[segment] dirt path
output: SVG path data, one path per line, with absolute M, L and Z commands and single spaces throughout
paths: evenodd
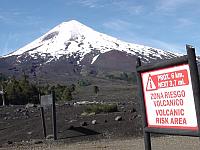
M 51 150 L 144 150 L 143 139 L 141 138 L 139 139 L 129 139 L 123 140 L 125 139 L 119 140 L 111 140 L 113 139 L 96 141 L 86 142 L 82 142 L 71 144 L 63 144 L 59 143 L 55 144 L 47 144 L 23 146 L 18 146 L 5 148 L 1 148 L 0 150 Z M 152 138 L 152 150 L 198 150 L 200 147 L 200 143 L 199 138 L 185 137 L 166 136 L 168 137 L 162 137 Z

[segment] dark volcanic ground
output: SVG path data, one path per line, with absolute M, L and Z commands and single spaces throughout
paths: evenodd
M 91 140 L 103 138 L 125 137 L 130 136 L 139 136 L 141 133 L 141 116 L 134 112 L 132 103 L 126 103 L 128 104 L 119 105 L 120 112 L 107 113 L 87 115 L 81 115 L 83 111 L 85 106 L 80 105 L 74 106 L 64 105 L 56 107 L 57 111 L 57 121 L 58 139 L 63 139 L 70 142 L 71 141 Z M 0 115 L 0 145 L 10 142 L 26 142 L 30 141 L 34 139 L 43 139 L 43 135 L 42 124 L 40 114 L 40 108 L 35 107 L 27 108 L 27 109 L 23 106 L 10 106 L 3 108 L 1 106 Z M 52 134 L 51 113 L 51 109 L 49 108 L 45 110 L 45 116 L 47 128 L 47 135 Z M 120 115 L 123 119 L 120 121 L 116 121 L 115 118 Z M 94 125 L 91 123 L 94 119 L 98 122 Z M 84 121 L 87 125 L 82 125 Z
M 92 92 L 92 87 L 82 88 L 77 89 L 73 96 L 74 100 L 70 102 L 66 103 L 61 103 L 56 105 L 57 115 L 57 125 L 58 141 L 63 141 L 67 143 L 76 142 L 86 140 L 96 140 L 104 138 L 120 138 L 136 136 L 140 136 L 142 133 L 142 124 L 139 106 L 138 101 L 136 97 L 136 89 L 133 85 L 129 85 L 120 81 L 120 82 L 113 84 L 109 84 L 101 82 L 99 95 L 96 98 Z M 31 107 L 33 106 L 7 106 L 0 108 L 0 146 L 3 147 L 17 143 L 30 143 L 36 139 L 40 139 L 44 142 L 49 140 L 44 140 L 41 117 L 40 116 L 40 106 Z M 79 101 L 84 101 L 84 100 L 101 102 L 108 103 L 116 103 L 118 107 L 118 112 L 107 113 L 93 114 L 87 115 L 81 114 L 84 112 L 86 105 L 73 104 Z M 47 108 L 45 111 L 45 117 L 47 129 L 47 135 L 52 135 L 52 129 L 51 108 Z M 115 118 L 120 115 L 123 119 L 120 121 L 116 121 Z M 92 120 L 96 120 L 96 124 L 92 124 Z M 82 123 L 85 122 L 85 125 Z

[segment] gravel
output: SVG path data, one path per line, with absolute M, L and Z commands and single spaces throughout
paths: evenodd
M 96 141 L 88 141 L 80 142 L 69 144 L 67 144 L 63 142 L 52 143 L 52 142 L 34 145 L 14 146 L 1 149 L 2 150 L 144 150 L 144 147 L 143 138 L 130 138 L 128 139 L 104 139 Z M 165 136 L 163 137 L 156 137 L 152 138 L 152 149 L 155 150 L 198 150 L 200 146 L 200 143 L 199 138 L 191 137 L 170 136 Z

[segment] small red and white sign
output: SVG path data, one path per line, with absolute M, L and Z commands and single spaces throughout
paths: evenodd
M 194 100 L 189 65 L 185 64 L 186 65 L 181 65 L 173 67 L 166 68 L 143 73 L 141 74 L 142 80 L 144 97 L 148 124 L 148 127 L 166 128 L 187 129 L 194 130 L 198 130 L 197 120 Z

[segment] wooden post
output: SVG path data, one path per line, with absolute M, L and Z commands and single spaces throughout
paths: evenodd
M 42 106 L 40 107 L 41 111 L 41 116 L 43 129 L 44 138 L 46 138 L 46 127 L 44 114 L 44 110 Z
M 142 88 L 142 82 L 141 75 L 138 71 L 137 75 L 138 89 L 138 96 L 142 98 L 140 99 L 141 103 L 142 112 L 143 120 L 143 126 L 144 142 L 145 150 L 151 150 L 151 138 L 150 133 L 145 131 L 145 129 L 148 125 L 147 120 L 146 111 L 145 107 L 144 96 L 142 92 L 143 91 Z M 141 65 L 141 61 L 138 57 L 137 62 L 137 67 L 140 67 Z
M 188 58 L 188 62 L 190 67 L 190 71 L 192 82 L 191 80 L 193 88 L 194 99 L 196 110 L 197 119 L 198 127 L 198 133 L 200 138 L 200 83 L 198 69 L 197 65 L 196 60 L 195 48 L 189 45 L 186 45 L 187 52 Z
M 56 117 L 56 113 L 55 100 L 55 92 L 53 89 L 52 94 L 52 118 L 53 130 L 54 140 L 57 140 L 57 130 Z

